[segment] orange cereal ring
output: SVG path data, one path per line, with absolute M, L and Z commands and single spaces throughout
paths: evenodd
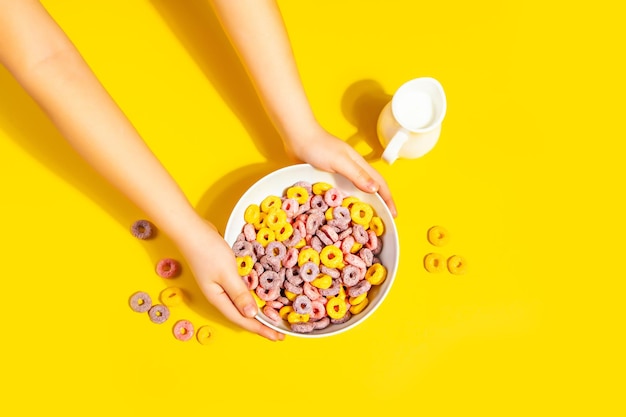
M 446 263 L 445 259 L 442 254 L 436 253 L 430 253 L 425 256 L 424 261 L 424 266 L 427 271 L 433 273 L 439 273 L 444 271 L 446 267 Z
M 271 242 L 275 241 L 275 233 L 270 228 L 264 227 L 257 232 L 257 236 L 256 240 L 264 247 L 265 247 Z
M 304 187 L 298 186 L 291 186 L 286 191 L 287 198 L 296 200 L 300 205 L 304 204 L 308 201 L 309 197 L 309 193 Z
M 267 213 L 273 208 L 280 208 L 282 205 L 282 201 L 280 197 L 271 195 L 267 197 L 261 202 L 260 209 L 261 211 Z
M 441 226 L 433 226 L 428 230 L 427 235 L 428 240 L 432 245 L 440 247 L 446 245 L 449 241 L 450 238 L 447 230 Z
M 371 220 L 373 216 L 373 210 L 371 206 L 365 203 L 361 202 L 355 202 L 350 209 L 350 213 L 352 221 L 364 227 L 369 226 Z
M 467 271 L 467 263 L 465 259 L 461 256 L 457 255 L 452 255 L 454 256 L 449 257 L 447 263 L 448 269 L 452 274 L 459 275 L 465 274 Z
M 345 299 L 337 297 L 331 297 L 328 301 L 326 305 L 326 309 L 328 316 L 332 319 L 340 319 L 344 317 L 348 311 L 347 306 Z
M 250 204 L 246 209 L 244 213 L 244 220 L 248 223 L 253 224 L 259 221 L 260 214 L 261 214 L 259 206 L 255 204 Z
M 247 256 L 242 256 L 236 257 L 236 261 L 237 265 L 238 273 L 241 277 L 248 275 L 251 271 L 254 265 L 254 261 L 250 255 L 245 255 Z
M 372 285 L 378 285 L 385 281 L 387 275 L 387 271 L 385 267 L 380 263 L 376 263 L 369 267 L 365 275 L 365 279 Z
M 338 247 L 333 245 L 329 245 L 324 247 L 321 251 L 319 255 L 320 261 L 323 265 L 329 268 L 339 268 L 343 263 L 343 254 L 342 250 Z

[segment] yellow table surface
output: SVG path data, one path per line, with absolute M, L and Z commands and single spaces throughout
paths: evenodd
M 385 303 L 363 325 L 343 335 L 314 340 L 293 337 L 275 344 L 233 327 L 201 297 L 188 271 L 175 282 L 191 294 L 186 304 L 173 310 L 169 323 L 158 326 L 128 308 L 128 295 L 142 289 L 154 297 L 169 284 L 154 274 L 154 264 L 159 258 L 181 256 L 165 236 L 145 243 L 130 236 L 129 225 L 143 214 L 101 179 L 69 147 L 45 116 L 2 67 L 0 71 L 1 284 L 1 340 L 0 415 L 89 415 L 89 410 L 118 415 L 251 415 L 387 415 L 395 406 L 407 410 L 390 415 L 623 415 L 624 247 L 624 113 L 623 15 L 612 2 L 478 1 L 280 1 L 307 94 L 322 125 L 354 145 L 388 180 L 398 205 L 401 260 L 396 282 Z M 46 1 L 42 2 L 80 49 L 95 72 L 203 216 L 223 230 L 230 210 L 247 185 L 274 169 L 289 164 L 243 70 L 205 1 Z M 449 106 L 438 145 L 422 159 L 384 163 L 375 132 L 377 114 L 401 83 L 418 76 L 433 76 L 443 83 Z M 426 229 L 435 224 L 446 226 L 453 238 L 441 253 L 465 255 L 471 268 L 466 276 L 427 274 L 422 265 L 423 256 L 434 249 L 426 240 Z M 170 325 L 181 317 L 214 329 L 210 345 L 174 340 Z

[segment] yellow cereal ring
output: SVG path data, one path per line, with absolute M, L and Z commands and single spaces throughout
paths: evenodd
M 259 309 L 265 306 L 266 302 L 258 297 L 258 296 L 255 291 L 250 291 L 250 292 L 255 300 L 256 303 Z
M 270 229 L 266 227 L 262 227 L 257 233 L 257 235 L 256 240 L 264 247 L 266 247 L 270 242 L 275 241 L 275 232 Z
M 317 288 L 322 289 L 327 289 L 331 287 L 332 283 L 332 277 L 326 274 L 319 274 L 312 282 L 311 280 L 311 285 Z
M 329 207 L 325 212 L 325 219 L 328 220 L 332 220 L 333 218 L 333 211 L 334 207 Z
M 369 302 L 368 298 L 365 298 L 364 300 L 357 304 L 353 304 L 350 308 L 349 311 L 353 314 L 357 314 L 363 311 L 363 309 L 367 306 Z
M 310 318 L 310 314 L 302 314 L 296 313 L 294 310 L 287 315 L 287 321 L 292 324 L 297 323 L 303 323 L 308 322 Z
M 425 256 L 424 261 L 424 266 L 427 271 L 433 273 L 438 273 L 443 272 L 446 268 L 446 261 L 443 255 L 436 253 L 430 253 Z
M 325 266 L 329 268 L 339 268 L 339 266 L 343 264 L 343 254 L 340 248 L 333 245 L 329 245 L 324 247 L 319 254 L 320 262 Z
M 284 320 L 287 320 L 287 316 L 292 312 L 294 311 L 293 307 L 289 305 L 285 305 L 287 306 L 283 306 L 279 311 L 279 313 L 280 317 Z
M 285 296 L 289 299 L 287 300 L 293 301 L 297 298 L 298 294 L 293 293 L 286 290 L 285 291 Z
M 370 222 L 370 229 L 373 230 L 376 235 L 377 236 L 381 236 L 384 232 L 384 225 L 380 217 L 376 216 L 373 216 Z
M 236 257 L 237 268 L 238 270 L 239 275 L 243 277 L 244 276 L 248 275 L 252 269 L 254 265 L 253 258 L 249 255 L 247 255 L 242 257 L 243 256 Z
M 327 315 L 334 319 L 340 319 L 344 317 L 347 311 L 347 306 L 345 301 L 346 300 L 338 297 L 332 297 L 328 299 L 326 306 Z
M 376 263 L 369 267 L 365 275 L 365 279 L 371 283 L 369 284 L 375 285 L 379 285 L 385 280 L 387 275 L 387 271 L 385 267 L 380 263 Z
M 467 263 L 465 259 L 461 256 L 457 255 L 452 255 L 454 256 L 449 257 L 447 263 L 448 269 L 452 274 L 459 275 L 465 274 L 467 271 Z
M 349 298 L 349 302 L 351 305 L 355 305 L 360 304 L 363 300 L 367 298 L 368 293 L 366 292 L 356 297 L 351 297 Z
M 369 227 L 370 222 L 373 216 L 373 210 L 371 206 L 365 203 L 361 202 L 355 202 L 352 206 L 350 210 L 351 219 L 356 223 L 365 227 Z
M 160 295 L 160 299 L 161 303 L 169 307 L 173 307 L 178 305 L 182 303 L 184 298 L 184 294 L 181 288 L 174 287 L 168 287 L 161 291 Z
M 314 194 L 319 195 L 323 194 L 330 189 L 333 188 L 330 184 L 323 182 L 318 182 L 312 185 L 312 190 Z
M 347 197 L 342 200 L 342 204 L 341 205 L 346 208 L 351 209 L 352 205 L 357 202 L 361 202 L 360 201 L 358 198 L 354 197 Z
M 280 197 L 271 195 L 267 197 L 261 202 L 260 209 L 261 211 L 267 213 L 273 208 L 280 208 L 282 205 L 282 201 Z
M 318 267 L 320 263 L 320 259 L 319 254 L 315 249 L 311 248 L 308 248 L 301 250 L 298 255 L 298 265 L 301 266 L 307 262 L 314 262 Z
M 277 208 L 279 209 L 272 209 L 266 214 L 265 221 L 265 226 L 273 230 L 281 229 L 283 225 L 287 223 L 287 214 L 283 209 Z
M 244 213 L 244 220 L 248 223 L 254 224 L 255 223 L 260 220 L 259 219 L 260 215 L 261 214 L 259 206 L 255 204 L 250 204 L 246 209 Z
M 433 226 L 428 230 L 427 235 L 428 240 L 432 245 L 440 247 L 446 245 L 449 241 L 450 237 L 447 230 L 441 226 Z
M 346 298 L 346 293 L 345 289 L 343 285 L 341 285 L 339 291 L 339 292 L 336 297 L 340 298 L 345 300 Z
M 209 344 L 211 336 L 212 336 L 212 332 L 210 327 L 205 325 L 206 326 L 202 326 L 197 330 L 196 334 L 196 338 L 199 343 L 203 345 L 205 345 Z
M 297 249 L 300 249 L 306 246 L 306 241 L 303 237 L 294 247 Z
M 260 212 L 260 214 L 256 222 L 253 223 L 254 228 L 258 231 L 259 230 L 264 227 L 265 227 L 265 221 L 267 214 L 263 212 Z
M 279 229 L 275 230 L 275 236 L 276 240 L 282 242 L 286 240 L 292 236 L 293 232 L 293 227 L 290 223 L 286 223 Z
M 363 244 L 356 242 L 355 242 L 350 250 L 351 253 L 355 253 L 359 251 L 362 248 Z
M 308 201 L 309 197 L 308 191 L 304 188 L 300 186 L 293 186 L 288 188 L 286 192 L 287 198 L 293 199 L 297 201 L 300 205 L 304 204 Z

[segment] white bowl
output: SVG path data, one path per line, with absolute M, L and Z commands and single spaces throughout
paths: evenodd
M 227 223 L 224 237 L 228 244 L 232 246 L 241 232 L 244 225 L 244 213 L 249 204 L 260 204 L 263 199 L 270 195 L 282 196 L 287 188 L 299 181 L 305 181 L 310 183 L 325 182 L 333 185 L 348 195 L 354 196 L 371 205 L 383 222 L 385 229 L 381 237 L 383 244 L 382 250 L 378 256 L 387 270 L 387 276 L 384 282 L 371 288 L 368 295 L 369 303 L 363 311 L 351 317 L 347 322 L 340 324 L 331 324 L 324 329 L 314 331 L 310 333 L 300 333 L 294 332 L 285 324 L 276 325 L 260 312 L 256 317 L 261 322 L 271 328 L 288 335 L 307 338 L 316 338 L 339 334 L 357 326 L 365 320 L 381 305 L 392 286 L 396 275 L 399 257 L 399 244 L 397 231 L 393 217 L 385 203 L 379 195 L 364 192 L 355 187 L 348 179 L 341 175 L 321 171 L 307 164 L 301 164 L 286 167 L 275 171 L 260 179 L 246 191 L 236 204 Z

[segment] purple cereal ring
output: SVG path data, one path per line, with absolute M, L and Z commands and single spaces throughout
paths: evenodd
M 285 277 L 287 281 L 288 281 L 295 286 L 299 286 L 302 284 L 303 280 L 301 276 L 300 275 L 300 268 L 298 267 L 295 267 L 291 268 L 286 268 L 285 271 Z
M 319 291 L 322 296 L 326 297 L 335 296 L 339 293 L 341 285 L 341 279 L 333 279 L 331 287 L 327 289 L 320 289 Z
M 325 218 L 322 213 L 312 213 L 307 217 L 306 226 L 306 235 L 314 235 L 317 230 L 324 224 Z
M 355 240 L 353 236 L 348 236 L 343 239 L 343 240 L 341 244 L 341 249 L 344 254 L 348 254 L 352 252 L 351 251 L 355 243 Z
M 277 299 L 280 295 L 280 289 L 279 287 L 275 287 L 270 289 L 265 289 L 259 285 L 255 290 L 255 292 L 260 299 L 265 301 L 269 301 Z
M 238 240 L 233 244 L 232 249 L 236 257 L 251 255 L 254 254 L 253 245 L 249 242 L 245 240 Z
M 327 210 L 329 208 L 325 201 L 324 202 L 324 197 L 321 195 L 314 195 L 311 199 L 310 203 L 311 209 L 317 209 L 323 212 Z
M 146 240 L 152 238 L 156 231 L 156 229 L 153 224 L 146 220 L 138 220 L 131 225 L 131 234 L 135 237 L 142 240 Z
M 312 332 L 315 328 L 315 324 L 312 322 L 306 322 L 302 323 L 294 323 L 290 325 L 292 331 L 298 333 L 308 333 Z
M 160 324 L 164 323 L 169 318 L 170 314 L 169 308 L 164 305 L 159 304 L 155 304 L 148 310 L 148 314 L 150 319 L 153 323 Z
M 160 277 L 165 278 L 175 278 L 180 274 L 181 270 L 181 266 L 179 262 L 170 258 L 166 258 L 159 261 L 156 266 L 156 272 Z
M 375 249 L 372 249 L 372 253 L 375 255 L 379 255 L 382 250 L 383 246 L 382 240 L 381 238 L 377 236 L 376 239 L 377 239 L 377 243 Z
M 285 257 L 287 249 L 281 242 L 275 241 L 271 241 L 267 246 L 265 252 L 266 256 L 278 259 L 280 262 Z
M 349 209 L 345 207 L 339 206 L 338 207 L 334 207 L 332 212 L 333 216 L 333 219 L 343 222 L 345 222 L 349 223 L 351 220 L 351 215 Z
M 320 272 L 327 275 L 331 276 L 333 278 L 339 278 L 341 274 L 341 273 L 338 269 L 334 268 L 330 268 L 324 265 L 320 265 Z
M 334 324 L 341 324 L 346 322 L 350 319 L 352 314 L 351 314 L 349 310 L 347 310 L 345 315 L 342 318 L 338 319 L 330 319 L 330 322 Z
M 288 218 L 293 218 L 295 217 L 297 213 L 299 208 L 299 204 L 295 199 L 291 198 L 284 199 L 281 206 L 282 210 L 286 212 Z
M 308 282 L 305 282 L 303 286 L 303 293 L 312 301 L 317 299 L 321 297 L 318 288 L 315 287 Z
M 260 242 L 256 241 L 251 242 L 251 243 L 253 250 L 253 254 L 256 255 L 257 258 L 261 258 L 264 254 L 265 256 L 265 249 Z
M 364 261 L 358 256 L 350 253 L 343 256 L 346 263 L 353 265 L 360 269 L 364 269 L 367 268 L 367 267 Z
M 256 231 L 254 225 L 247 223 L 243 228 L 243 232 L 245 240 L 249 242 L 255 241 L 256 237 Z
M 360 281 L 361 277 L 359 270 L 356 266 L 348 265 L 343 268 L 342 273 L 342 281 L 345 286 L 350 287 L 354 286 Z
M 262 265 L 265 270 L 271 270 L 277 272 L 281 269 L 281 263 L 279 259 L 269 256 L 266 254 L 259 259 L 260 264 Z
M 361 248 L 358 253 L 359 257 L 363 260 L 366 266 L 367 267 L 371 266 L 374 256 L 372 250 L 369 249 L 365 247 L 366 248 Z
M 330 318 L 327 316 L 325 316 L 321 318 L 321 319 L 314 322 L 314 326 L 315 330 L 320 330 L 326 328 L 330 323 Z
M 256 270 L 252 269 L 248 275 L 242 277 L 243 281 L 247 286 L 249 291 L 250 290 L 254 290 L 258 286 L 259 282 L 258 274 Z
M 347 292 L 350 297 L 358 297 L 358 296 L 367 292 L 370 290 L 371 286 L 370 282 L 366 280 L 361 280 L 354 286 L 348 288 Z
M 242 230 L 242 232 L 238 234 L 235 241 L 241 241 L 246 240 L 245 238 L 245 234 L 243 232 Z
M 338 232 L 342 232 L 348 229 L 350 229 L 351 234 L 350 221 L 346 221 L 334 219 L 330 219 L 332 220 L 328 220 L 327 224 L 335 228 Z
M 322 302 L 317 300 L 313 300 L 312 302 L 311 300 L 311 305 L 310 320 L 313 321 L 319 320 L 327 316 L 326 308 Z
M 303 289 L 301 286 L 297 286 L 293 284 L 288 280 L 287 279 L 284 283 L 284 288 L 285 290 L 290 292 L 293 294 L 299 295 L 303 293 Z
M 343 197 L 340 191 L 336 188 L 331 188 L 324 193 L 324 200 L 326 204 L 330 207 L 336 207 L 341 206 L 343 199 Z
M 316 237 L 326 246 L 332 245 L 333 243 L 333 241 L 320 229 L 315 232 L 315 237 Z M 318 251 L 319 252 L 322 250 Z
M 257 273 L 258 277 L 259 276 L 265 271 L 265 269 L 261 264 L 261 263 L 257 261 L 254 265 L 253 268 Z
M 367 232 L 361 225 L 355 224 L 352 228 L 353 232 L 352 234 L 356 242 L 360 243 L 361 244 L 366 244 L 369 238 Z
M 190 321 L 186 320 L 179 320 L 174 324 L 173 328 L 173 332 L 174 336 L 177 340 L 184 341 L 188 341 L 193 337 L 194 333 L 194 326 Z
M 296 313 L 301 314 L 310 314 L 312 310 L 311 301 L 306 295 L 300 295 L 295 298 L 293 305 L 292 305 Z
M 268 270 L 259 276 L 259 284 L 263 289 L 268 290 L 275 288 L 280 288 L 282 283 L 277 272 L 270 270 Z
M 300 268 L 300 275 L 303 280 L 307 282 L 311 282 L 318 276 L 320 271 L 318 265 L 315 263 L 310 261 L 303 264 Z
M 269 320 L 275 324 L 279 324 L 283 321 L 279 314 L 277 310 L 273 308 L 268 305 L 265 305 L 262 310 L 263 313 Z
M 152 304 L 152 300 L 148 293 L 142 291 L 138 291 L 131 295 L 129 299 L 129 304 L 132 310 L 136 312 L 142 313 L 147 311 L 151 308 Z

